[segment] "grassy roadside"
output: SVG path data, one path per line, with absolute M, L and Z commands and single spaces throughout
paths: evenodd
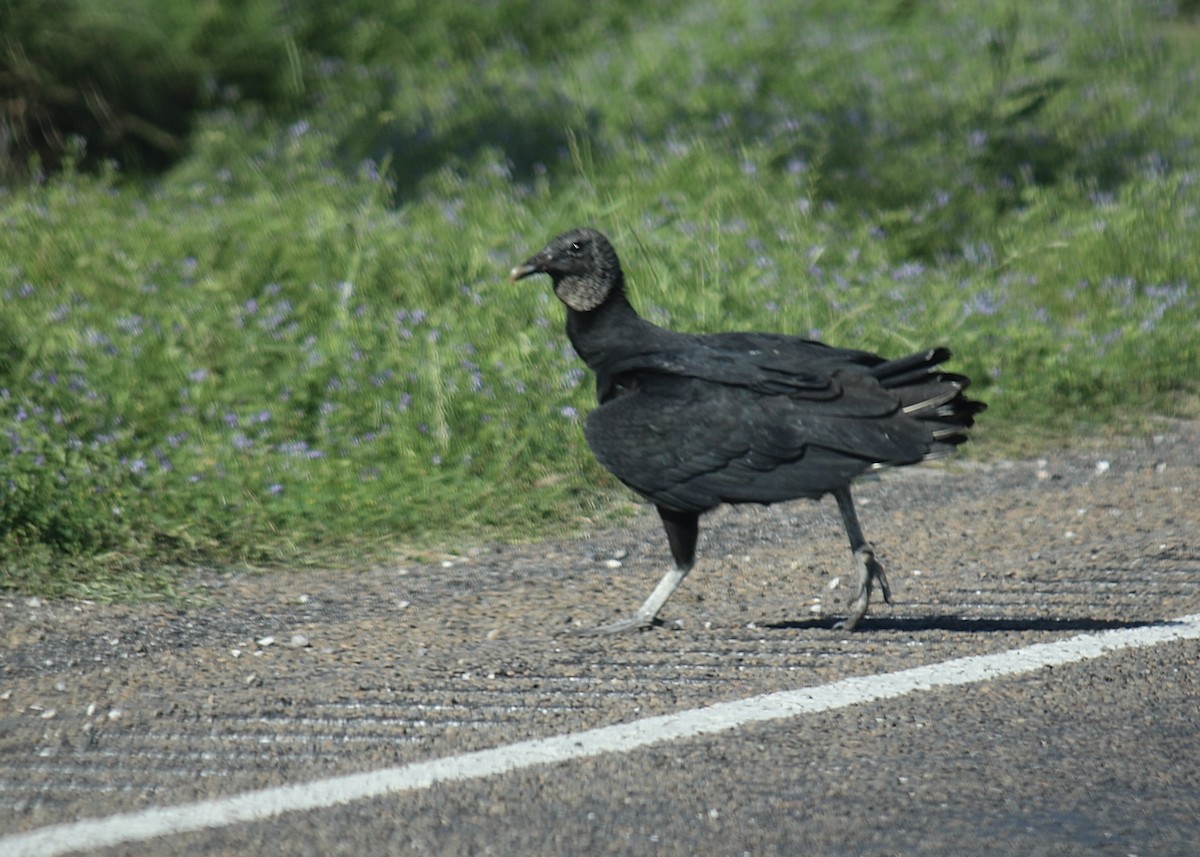
M 532 537 L 602 521 L 622 494 L 590 459 L 578 423 L 591 405 L 591 383 L 564 340 L 561 311 L 542 283 L 507 284 L 505 271 L 560 229 L 587 222 L 609 232 L 625 261 L 635 301 L 648 317 L 683 329 L 758 328 L 792 332 L 891 353 L 945 341 L 991 408 L 981 421 L 975 455 L 1009 454 L 1194 408 L 1200 361 L 1200 182 L 1194 20 L 1145 4 L 1050 3 L 1016 13 L 1005 3 L 831 4 L 695 3 L 639 17 L 630 4 L 605 3 L 580 27 L 554 14 L 544 28 L 515 24 L 519 3 L 467 24 L 429 14 L 420 39 L 389 39 L 404 22 L 360 4 L 352 61 L 315 53 L 352 48 L 313 44 L 305 66 L 306 107 L 296 115 L 241 102 L 208 111 L 191 131 L 189 155 L 154 180 L 72 168 L 0 191 L 0 588 L 53 595 L 124 597 L 168 593 L 178 567 L 353 560 L 407 546 Z

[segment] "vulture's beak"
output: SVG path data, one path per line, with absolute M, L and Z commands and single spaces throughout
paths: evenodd
M 514 282 L 534 274 L 546 272 L 546 266 L 544 261 L 541 257 L 542 253 L 532 257 L 521 264 L 513 268 L 510 273 L 510 281 Z
M 537 267 L 527 262 L 513 268 L 510 273 L 510 281 L 515 282 L 533 274 L 538 273 Z

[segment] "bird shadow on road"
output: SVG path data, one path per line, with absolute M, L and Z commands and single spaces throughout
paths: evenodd
M 950 615 L 905 618 L 867 617 L 860 621 L 854 633 L 889 631 L 913 632 L 939 630 L 960 633 L 1035 632 L 1094 632 L 1145 627 L 1171 624 L 1170 620 L 1114 620 L 1083 617 L 1075 618 L 1061 618 L 1051 617 L 973 618 Z M 761 626 L 774 630 L 835 630 L 836 617 L 817 619 L 766 623 Z

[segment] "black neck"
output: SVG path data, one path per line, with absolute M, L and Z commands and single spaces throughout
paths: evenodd
M 643 334 L 656 327 L 640 318 L 628 301 L 621 287 L 613 290 L 603 304 L 593 310 L 584 312 L 567 309 L 567 335 L 580 356 L 593 370 L 597 369 L 596 361 L 602 354 L 611 357 L 614 351 L 619 352 L 634 344 L 631 339 L 637 339 L 639 333 Z

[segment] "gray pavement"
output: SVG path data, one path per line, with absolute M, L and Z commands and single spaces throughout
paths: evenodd
M 109 606 L 0 598 L 0 835 L 447 756 L 754 696 L 1120 628 L 1138 628 L 1200 611 L 1200 425 L 1164 422 L 1152 438 L 1018 462 L 926 466 L 890 473 L 857 489 L 864 526 L 887 566 L 897 604 L 877 604 L 854 635 L 832 630 L 851 567 L 833 502 L 722 510 L 704 520 L 698 567 L 664 611 L 664 627 L 623 639 L 582 639 L 563 632 L 632 611 L 657 579 L 669 557 L 653 514 L 644 509 L 625 526 L 584 539 L 525 546 L 478 546 L 460 556 L 369 569 L 197 577 L 191 606 Z M 111 848 L 94 853 L 499 854 L 1197 854 L 1200 831 L 1200 644 L 1192 639 L 969 686 L 941 689 L 635 750 Z

